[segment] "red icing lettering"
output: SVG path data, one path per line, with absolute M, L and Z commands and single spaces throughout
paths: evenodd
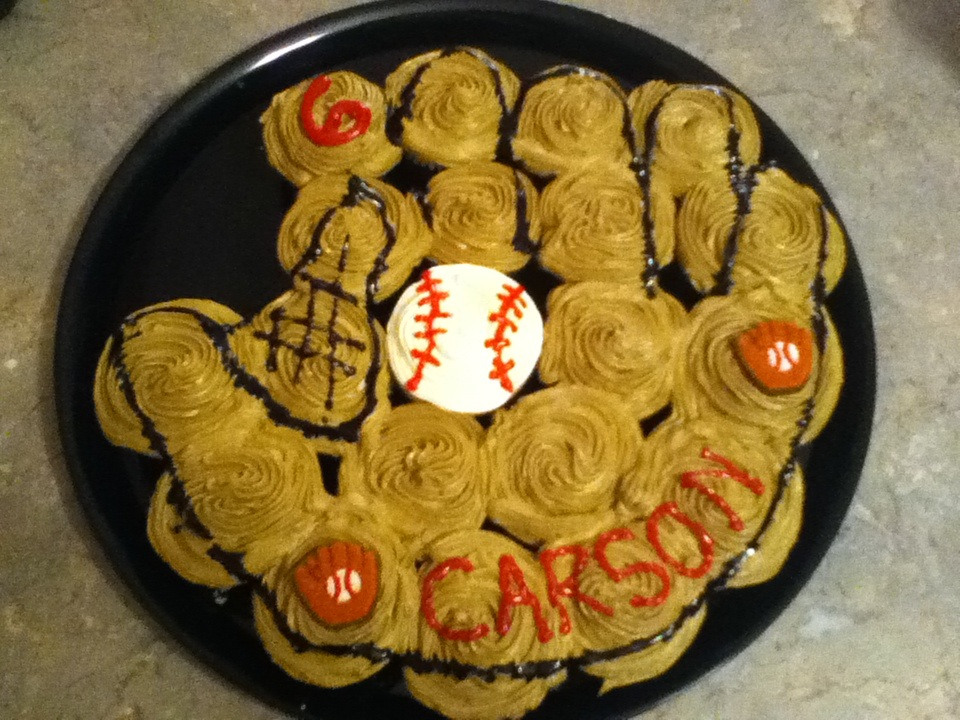
M 714 556 L 714 542 L 703 526 L 690 518 L 680 510 L 675 502 L 667 502 L 660 505 L 647 520 L 647 536 L 649 541 L 653 546 L 661 559 L 682 575 L 693 578 L 703 577 L 712 567 Z M 693 568 L 687 566 L 668 552 L 663 546 L 660 539 L 660 523 L 663 518 L 669 516 L 686 527 L 696 536 L 699 542 L 702 561 L 699 565 Z
M 577 545 L 573 545 L 544 550 L 540 555 L 540 561 L 545 571 L 548 584 L 548 597 L 552 605 L 557 608 L 561 616 L 560 629 L 561 634 L 568 634 L 571 630 L 571 623 L 568 610 L 561 601 L 565 598 L 571 598 L 583 603 L 595 610 L 606 615 L 613 615 L 613 609 L 594 598 L 582 593 L 579 587 L 579 577 L 589 562 L 589 551 L 584 547 Z M 575 555 L 573 570 L 567 578 L 561 581 L 557 577 L 553 564 L 556 559 L 566 555 Z
M 489 626 L 485 624 L 479 624 L 470 628 L 452 628 L 442 623 L 437 616 L 434 601 L 434 587 L 436 583 L 444 579 L 450 572 L 457 570 L 467 573 L 474 571 L 474 564 L 467 557 L 457 557 L 445 560 L 432 569 L 425 577 L 422 585 L 421 600 L 421 611 L 429 626 L 445 639 L 462 642 L 471 642 L 481 639 L 489 633 Z
M 652 607 L 665 603 L 671 591 L 670 573 L 661 565 L 657 563 L 640 561 L 621 568 L 614 567 L 607 556 L 606 551 L 608 545 L 614 542 L 634 540 L 636 536 L 629 528 L 619 528 L 604 533 L 598 537 L 594 547 L 594 556 L 601 567 L 611 579 L 618 583 L 624 579 L 641 572 L 655 574 L 661 583 L 661 590 L 654 596 L 635 595 L 629 602 L 635 607 Z
M 514 607 L 521 605 L 529 606 L 534 614 L 534 619 L 538 629 L 538 639 L 542 644 L 552 639 L 554 635 L 543 615 L 540 603 L 536 596 L 530 589 L 526 582 L 524 575 L 513 556 L 504 554 L 499 559 L 499 582 L 501 593 L 501 597 L 497 620 L 497 632 L 502 636 L 508 632 L 512 623 L 512 612 Z
M 744 470 L 731 461 L 707 448 L 702 448 L 701 457 L 719 463 L 724 468 L 704 469 L 684 472 L 681 477 L 681 486 L 685 488 L 695 488 L 713 502 L 728 516 L 730 529 L 739 532 L 745 528 L 743 521 L 724 498 L 716 491 L 704 485 L 701 478 L 733 479 L 758 496 L 762 495 L 765 490 L 764 484 L 760 479 L 752 477 Z
M 504 352 L 511 344 L 511 339 L 506 336 L 508 332 L 517 332 L 517 325 L 510 317 L 510 312 L 518 319 L 522 319 L 524 310 L 527 305 L 525 301 L 521 296 L 525 291 L 524 286 L 503 284 L 504 293 L 496 295 L 501 302 L 497 311 L 489 314 L 489 320 L 497 324 L 493 337 L 485 341 L 485 346 L 493 349 L 495 356 L 493 362 L 493 368 L 490 373 L 489 378 L 499 380 L 501 387 L 508 392 L 514 392 L 514 385 L 509 373 L 515 365 L 515 360 L 504 360 Z
M 411 349 L 411 356 L 418 362 L 414 373 L 406 383 L 406 388 L 412 392 L 416 391 L 423 377 L 425 368 L 429 364 L 440 366 L 440 360 L 435 354 L 437 347 L 437 336 L 448 331 L 435 325 L 437 320 L 451 317 L 450 313 L 441 310 L 441 302 L 449 297 L 449 293 L 439 291 L 440 278 L 434 278 L 429 269 L 423 273 L 421 282 L 416 288 L 416 292 L 423 295 L 418 302 L 418 306 L 429 306 L 428 313 L 415 315 L 414 320 L 424 324 L 424 329 L 415 333 L 414 338 L 426 340 L 426 346 L 421 349 Z
M 341 99 L 331 106 L 322 125 L 318 124 L 313 113 L 316 101 L 328 92 L 333 82 L 327 75 L 320 75 L 313 80 L 304 95 L 301 105 L 301 122 L 308 137 L 315 144 L 328 147 L 343 145 L 363 135 L 368 131 L 372 118 L 370 107 L 361 101 L 350 99 Z M 341 128 L 345 117 L 352 119 L 352 125 L 346 129 Z

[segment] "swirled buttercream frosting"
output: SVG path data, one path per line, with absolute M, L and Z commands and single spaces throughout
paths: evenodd
M 229 337 L 230 348 L 243 370 L 243 376 L 273 416 L 285 425 L 299 430 L 308 437 L 336 442 L 340 440 L 356 441 L 362 424 L 386 398 L 389 388 L 389 376 L 385 358 L 385 340 L 382 329 L 362 304 L 334 293 L 324 292 L 307 283 L 300 283 L 267 306 L 247 323 L 237 328 Z
M 598 389 L 571 385 L 547 389 L 523 398 L 510 408 L 499 412 L 488 434 L 484 448 L 490 466 L 491 482 L 490 518 L 517 537 L 536 544 L 571 533 L 573 529 L 608 524 L 615 519 L 617 487 L 637 469 L 642 441 L 638 422 L 615 395 Z
M 255 599 L 254 615 L 258 632 L 273 660 L 296 678 L 325 687 L 338 687 L 356 682 L 382 669 L 385 662 L 341 652 L 337 649 L 367 643 L 394 652 L 404 652 L 416 642 L 416 619 L 412 609 L 416 607 L 417 584 L 413 566 L 397 536 L 385 530 L 368 513 L 343 502 L 319 517 L 316 530 L 291 547 L 282 559 L 263 575 L 261 590 Z
M 648 260 L 664 265 L 673 257 L 673 230 L 667 225 L 658 226 L 654 239 L 644 221 L 644 199 L 639 182 L 634 172 L 625 167 L 588 168 L 558 175 L 543 191 L 540 204 L 542 234 L 539 259 L 543 267 L 567 281 L 600 280 L 640 284 Z
M 338 71 L 308 79 L 274 96 L 270 106 L 261 118 L 264 142 L 268 160 L 274 168 L 297 186 L 303 186 L 318 176 L 342 172 L 373 176 L 383 175 L 401 159 L 401 149 L 390 143 L 385 134 L 386 104 L 382 88 L 352 72 Z
M 765 321 L 784 321 L 810 334 L 811 321 L 808 307 L 762 289 L 746 295 L 711 297 L 700 302 L 693 310 L 676 354 L 674 410 L 687 419 L 711 417 L 733 423 L 767 429 L 788 438 L 805 413 L 807 402 L 813 394 L 815 383 L 808 380 L 796 389 L 788 392 L 772 392 L 758 385 L 737 353 L 736 344 L 739 337 Z M 819 365 L 820 352 L 811 344 L 806 350 L 813 355 L 810 361 L 815 368 Z
M 512 111 L 519 91 L 519 80 L 510 69 L 482 51 L 472 48 L 457 48 L 430 52 L 407 60 L 386 78 L 386 93 L 390 106 L 389 135 L 394 142 L 400 144 L 417 160 L 428 165 L 448 167 L 476 161 L 493 161 L 497 156 L 504 122 Z
M 801 292 L 808 292 L 821 270 L 821 248 L 825 243 L 826 252 L 822 269 L 825 290 L 832 290 L 842 274 L 846 259 L 844 234 L 835 218 L 812 189 L 799 184 L 778 167 L 748 171 L 742 180 L 740 197 L 723 174 L 714 173 L 703 177 L 684 199 L 676 221 L 678 258 L 695 286 L 704 291 L 712 290 L 717 284 L 731 283 L 745 289 L 774 282 Z
M 486 431 L 471 416 L 449 413 L 430 403 L 415 402 L 398 407 L 379 417 L 364 429 L 357 455 L 343 459 L 340 476 L 340 493 L 346 496 L 360 495 L 366 502 L 384 505 L 384 517 L 397 534 L 411 541 L 460 528 L 480 528 L 485 518 L 488 493 L 488 473 L 480 448 Z
M 638 150 L 652 174 L 663 184 L 664 190 L 675 197 L 684 196 L 703 176 L 718 172 L 729 173 L 757 163 L 761 144 L 759 128 L 750 104 L 740 95 L 731 89 L 709 85 L 670 84 L 660 80 L 652 80 L 631 91 L 629 102 Z
M 589 69 L 571 66 L 560 66 L 546 71 L 524 88 L 518 101 L 517 118 L 511 146 L 513 157 L 532 173 L 543 176 L 594 166 L 627 166 L 633 159 L 632 139 L 625 96 L 619 85 L 610 77 Z
M 480 530 L 452 533 L 436 541 L 423 551 L 420 570 L 421 585 L 428 590 L 421 594 L 420 634 L 422 655 L 428 659 L 457 661 L 482 669 L 510 663 L 531 662 L 565 656 L 570 640 L 547 620 L 546 607 L 538 598 L 546 598 L 546 582 L 538 563 L 530 551 L 496 533 Z M 407 685 L 413 695 L 430 707 L 450 717 L 490 718 L 517 717 L 540 704 L 550 688 L 563 680 L 565 672 L 557 668 L 545 678 L 516 678 L 505 675 L 474 679 L 464 686 L 462 681 L 448 675 L 407 669 L 406 674 Z M 466 698 L 477 702 L 464 712 L 460 709 Z
M 254 431 L 256 441 L 242 433 L 234 432 L 229 423 L 224 423 L 215 439 L 189 446 L 173 454 L 176 468 L 197 519 L 212 535 L 218 546 L 229 552 L 244 553 L 246 568 L 255 572 L 269 568 L 301 537 L 311 531 L 319 514 L 331 502 L 325 491 L 316 454 L 293 429 L 262 425 Z
M 601 692 L 654 677 L 664 672 L 675 663 L 694 639 L 706 613 L 704 608 L 698 608 L 692 616 L 679 623 L 699 594 L 700 582 L 664 567 L 657 552 L 646 539 L 647 531 L 643 523 L 632 523 L 589 537 L 587 546 L 593 548 L 595 561 L 585 565 L 578 577 L 578 593 L 595 601 L 570 603 L 570 620 L 573 631 L 572 640 L 580 647 L 602 652 L 628 648 L 639 639 L 649 639 L 631 652 L 616 653 L 617 658 L 586 663 L 583 668 L 586 672 L 603 680 Z M 562 577 L 568 577 L 570 567 L 558 569 Z M 663 630 L 677 627 L 673 633 Z
M 209 556 L 208 552 L 214 542 L 203 529 L 198 530 L 195 524 L 191 530 L 190 507 L 178 507 L 188 502 L 181 485 L 168 473 L 164 473 L 159 479 L 151 499 L 147 522 L 147 532 L 151 545 L 160 557 L 182 577 L 194 583 L 214 588 L 230 588 L 239 582 L 219 563 Z
M 639 285 L 591 281 L 560 285 L 548 297 L 544 345 L 538 368 L 541 379 L 549 385 L 585 385 L 616 394 L 638 419 L 650 415 L 669 402 L 673 386 L 673 356 L 679 331 L 686 321 L 686 313 L 681 304 L 665 292 L 650 297 Z
M 426 197 L 434 243 L 427 254 L 441 263 L 468 263 L 481 265 L 505 272 L 515 271 L 526 265 L 540 238 L 540 223 L 538 193 L 532 182 L 522 172 L 495 162 L 478 162 L 441 171 L 430 180 Z
M 378 302 L 396 291 L 423 257 L 431 243 L 431 235 L 416 201 L 383 181 L 362 179 L 356 176 L 338 174 L 323 176 L 302 188 L 279 229 L 278 254 L 281 265 L 294 276 L 306 280 L 323 289 L 336 285 L 344 293 L 355 298 L 370 297 Z

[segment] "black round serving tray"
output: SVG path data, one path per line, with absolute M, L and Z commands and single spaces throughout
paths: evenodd
M 653 77 L 675 82 L 731 84 L 700 62 L 652 35 L 592 13 L 546 2 L 508 0 L 405 0 L 368 5 L 312 20 L 257 45 L 207 76 L 150 126 L 116 170 L 86 223 L 64 286 L 56 332 L 55 371 L 57 406 L 64 450 L 80 502 L 117 571 L 143 604 L 184 646 L 247 691 L 299 718 L 437 717 L 403 693 L 399 668 L 391 667 L 368 680 L 343 689 L 328 690 L 301 684 L 275 666 L 263 649 L 252 624 L 248 590 L 215 593 L 182 580 L 157 557 L 146 538 L 145 515 L 159 470 L 157 463 L 109 444 L 99 430 L 91 396 L 96 360 L 108 336 L 128 313 L 159 301 L 189 297 L 212 298 L 244 314 L 253 313 L 288 287 L 289 279 L 276 260 L 276 238 L 281 219 L 296 197 L 293 187 L 267 165 L 258 118 L 274 93 L 322 71 L 350 69 L 380 83 L 403 59 L 433 48 L 461 44 L 481 47 L 524 77 L 561 62 L 585 65 L 613 75 L 628 89 Z M 805 462 L 807 489 L 805 521 L 793 554 L 776 578 L 757 587 L 719 592 L 710 600 L 706 623 L 691 648 L 676 665 L 658 678 L 598 696 L 599 681 L 576 671 L 529 718 L 610 718 L 631 716 L 693 681 L 743 648 L 768 626 L 804 585 L 834 538 L 855 490 L 869 438 L 875 393 L 874 337 L 867 295 L 859 265 L 851 247 L 846 274 L 827 303 L 843 343 L 847 379 L 832 421 L 812 446 Z M 764 139 L 763 160 L 774 159 L 794 177 L 828 195 L 796 148 L 762 111 L 757 111 Z

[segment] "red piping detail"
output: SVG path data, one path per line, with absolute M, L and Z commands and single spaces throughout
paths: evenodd
M 319 75 L 311 83 L 307 89 L 301 102 L 300 117 L 304 132 L 314 144 L 327 147 L 343 145 L 365 134 L 369 129 L 372 119 L 372 112 L 369 106 L 359 100 L 351 99 L 341 99 L 331 106 L 322 125 L 317 124 L 314 114 L 314 107 L 317 101 L 328 92 L 333 82 L 327 75 Z M 345 115 L 353 120 L 353 125 L 346 130 L 340 129 Z
M 702 482 L 700 478 L 708 478 L 731 479 L 735 480 L 759 497 L 765 490 L 762 480 L 751 476 L 744 470 L 725 457 L 705 447 L 701 451 L 701 458 L 713 461 L 722 465 L 724 469 L 703 469 L 684 472 L 681 477 L 681 487 L 696 489 L 717 505 L 722 512 L 728 517 L 730 528 L 737 532 L 743 531 L 745 527 L 743 520 L 717 491 L 708 487 Z
M 422 349 L 411 349 L 410 354 L 417 362 L 417 366 L 413 375 L 405 384 L 406 388 L 414 393 L 422 380 L 425 368 L 428 364 L 439 366 L 441 361 L 434 354 L 437 348 L 436 336 L 447 332 L 446 328 L 439 328 L 434 325 L 437 320 L 451 317 L 450 313 L 441 310 L 441 302 L 449 297 L 449 293 L 443 292 L 438 289 L 442 279 L 432 277 L 430 269 L 423 272 L 422 281 L 416 288 L 416 293 L 426 293 L 418 302 L 418 306 L 429 306 L 428 313 L 415 315 L 414 321 L 424 323 L 424 330 L 415 333 L 414 338 L 426 340 L 426 347 Z
M 489 378 L 499 380 L 501 387 L 508 392 L 513 393 L 515 388 L 509 374 L 515 365 L 515 360 L 504 360 L 504 352 L 511 344 L 511 340 L 506 336 L 508 332 L 517 332 L 517 324 L 508 316 L 512 312 L 517 319 L 523 319 L 523 309 L 528 306 L 521 296 L 525 291 L 524 287 L 518 284 L 514 286 L 503 284 L 504 293 L 496 296 L 502 303 L 497 311 L 489 315 L 489 320 L 496 323 L 496 329 L 493 337 L 485 341 L 484 346 L 494 349 L 493 369 L 490 373 Z

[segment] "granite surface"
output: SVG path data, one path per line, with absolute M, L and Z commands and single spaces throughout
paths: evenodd
M 957 470 L 960 465 L 960 59 L 960 6 L 953 0 L 582 0 L 578 4 L 647 29 L 706 61 L 737 84 L 793 138 L 829 190 L 849 229 L 869 286 L 876 325 L 879 363 L 878 414 L 861 485 L 840 534 L 810 583 L 770 629 L 735 659 L 643 716 L 651 718 L 931 718 L 960 718 L 960 511 Z M 198 662 L 160 629 L 119 581 L 86 526 L 73 493 L 56 436 L 51 377 L 52 333 L 63 275 L 95 190 L 146 123 L 203 74 L 250 44 L 299 21 L 352 3 L 314 0 L 72 0 L 21 0 L 0 26 L 0 718 L 124 720 L 274 718 L 281 717 Z

